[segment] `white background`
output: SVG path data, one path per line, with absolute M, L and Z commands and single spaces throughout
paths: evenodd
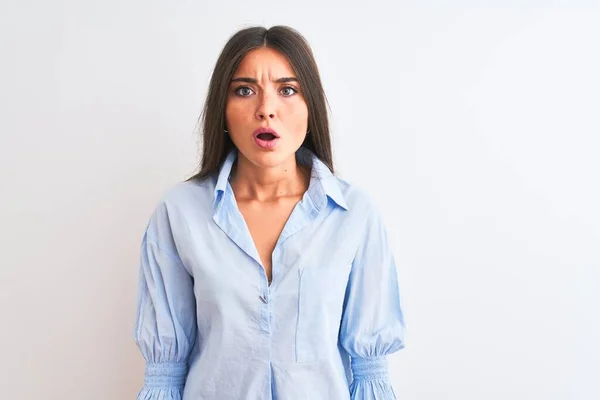
M 143 361 L 132 339 L 140 239 L 147 220 L 162 193 L 194 172 L 198 159 L 196 125 L 214 62 L 229 35 L 248 25 L 288 24 L 306 35 L 314 50 L 331 107 L 335 158 L 341 177 L 370 190 L 384 214 L 396 256 L 408 327 L 407 347 L 390 358 L 391 375 L 399 400 L 599 399 L 600 367 L 600 251 L 600 7 L 595 2 L 489 1 L 485 7 L 474 1 L 361 3 L 312 2 L 88 1 L 35 1 L 2 1 L 0 8 L 0 345 L 0 399 L 133 399 L 142 384 Z

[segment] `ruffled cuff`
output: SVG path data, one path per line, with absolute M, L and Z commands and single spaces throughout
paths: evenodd
M 394 391 L 388 377 L 387 359 L 384 355 L 380 357 L 360 358 L 351 358 L 351 367 L 353 376 L 353 380 L 350 388 L 351 400 L 397 400 Z
M 137 400 L 182 400 L 187 372 L 187 363 L 147 363 L 146 367 L 144 385 L 140 392 L 138 393 Z

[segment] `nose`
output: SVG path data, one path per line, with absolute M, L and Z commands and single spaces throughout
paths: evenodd
M 275 102 L 269 95 L 264 94 L 261 98 L 260 104 L 258 106 L 256 114 L 256 118 L 261 121 L 274 119 L 276 115 L 276 110 L 275 112 L 276 107 Z

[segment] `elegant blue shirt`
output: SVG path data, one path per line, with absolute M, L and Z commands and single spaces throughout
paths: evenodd
M 272 253 L 272 283 L 268 282 L 261 260 L 237 204 L 228 178 L 237 155 L 236 149 L 230 153 L 217 174 L 202 181 L 188 181 L 175 185 L 163 197 L 150 218 L 142 241 L 138 301 L 134 339 L 146 361 L 145 381 L 137 400 L 391 400 L 396 398 L 388 377 L 386 356 L 404 347 L 404 321 L 394 261 L 382 219 L 373 202 L 365 193 L 334 175 L 311 151 L 302 147 L 296 153 L 297 161 L 312 168 L 309 187 L 290 215 Z

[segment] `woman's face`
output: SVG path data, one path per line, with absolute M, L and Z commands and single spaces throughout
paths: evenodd
M 248 52 L 234 74 L 228 90 L 226 110 L 226 122 L 230 137 L 242 155 L 256 166 L 264 168 L 280 166 L 293 155 L 305 139 L 308 123 L 308 108 L 292 67 L 284 55 L 266 46 Z M 260 134 L 259 128 L 271 128 L 275 134 L 264 133 Z

